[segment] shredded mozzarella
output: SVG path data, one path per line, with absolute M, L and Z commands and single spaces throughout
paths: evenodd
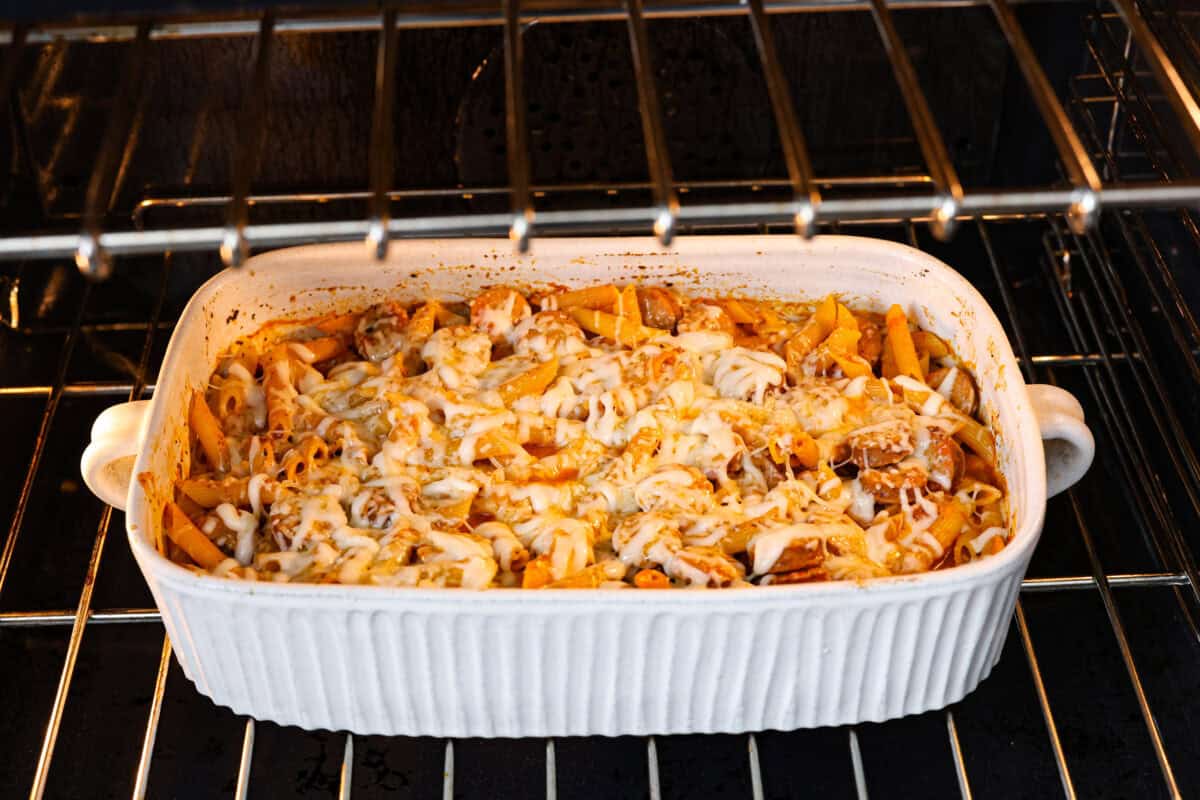
M 579 309 L 555 310 L 553 297 L 536 313 L 515 320 L 520 295 L 513 291 L 472 307 L 472 324 L 438 325 L 389 303 L 378 305 L 354 331 L 354 351 L 316 369 L 314 351 L 306 343 L 259 336 L 225 359 L 213 391 L 226 390 L 228 461 L 225 473 L 195 475 L 219 501 L 195 521 L 230 556 L 213 571 L 237 579 L 467 587 L 542 585 L 571 578 L 591 586 L 624 585 L 646 568 L 678 586 L 713 586 L 868 577 L 929 569 L 946 556 L 945 531 L 932 526 L 949 501 L 961 504 L 984 531 L 968 541 L 977 556 L 1006 540 L 1001 488 L 961 479 L 962 457 L 952 440 L 962 415 L 946 401 L 961 368 L 952 364 L 934 389 L 913 378 L 841 377 L 837 367 L 824 368 L 812 347 L 799 370 L 787 348 L 812 313 L 782 306 L 761 329 L 724 301 L 686 302 L 682 331 L 619 327 L 621 344 L 581 329 Z M 436 317 L 461 316 L 461 308 L 448 305 Z M 268 374 L 256 379 L 253 365 L 265 363 Z M 537 386 L 514 389 L 527 374 Z

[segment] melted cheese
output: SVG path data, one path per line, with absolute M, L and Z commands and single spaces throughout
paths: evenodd
M 245 511 L 241 511 L 229 503 L 221 503 L 214 510 L 223 524 L 236 535 L 235 557 L 239 564 L 244 566 L 250 564 L 253 556 L 258 522 L 256 515 Z
M 944 553 L 930 530 L 944 497 L 957 490 L 959 501 L 996 519 L 1000 489 L 955 487 L 952 462 L 941 447 L 962 419 L 946 401 L 957 367 L 935 389 L 901 375 L 892 384 L 905 392 L 905 402 L 896 402 L 879 377 L 825 377 L 815 356 L 798 378 L 780 357 L 788 332 L 755 339 L 704 328 L 730 324 L 717 305 L 693 304 L 683 333 L 657 331 L 632 349 L 584 333 L 567 312 L 544 310 L 514 322 L 515 293 L 491 306 L 475 308 L 474 324 L 439 328 L 427 337 L 393 328 L 403 347 L 385 359 L 349 361 L 317 371 L 311 349 L 292 341 L 266 392 L 240 360 L 227 360 L 226 378 L 245 397 L 236 430 L 228 429 L 233 476 L 245 480 L 245 510 L 222 504 L 204 527 L 236 556 L 217 569 L 231 577 L 268 580 L 318 580 L 405 586 L 519 586 L 523 563 L 537 556 L 557 581 L 594 565 L 598 582 L 628 581 L 627 567 L 660 569 L 679 585 L 728 585 L 742 580 L 746 569 L 730 555 L 746 553 L 753 579 L 760 582 L 794 541 L 820 541 L 829 577 L 851 579 L 927 567 Z M 867 450 L 903 459 L 877 470 L 923 470 L 922 488 L 876 497 L 864 488 Z M 504 404 L 498 390 L 507 380 L 556 358 L 559 369 L 543 390 Z M 294 424 L 289 437 L 267 434 L 267 407 L 288 409 Z M 1001 524 L 970 540 L 975 554 L 1006 533 Z M 812 469 L 806 435 L 815 442 L 819 466 Z M 803 314 L 780 316 L 795 331 Z
M 786 364 L 783 359 L 771 352 L 751 350 L 743 347 L 736 347 L 721 354 L 714 364 L 712 384 L 720 396 L 749 401 L 761 406 L 768 389 L 782 385 Z

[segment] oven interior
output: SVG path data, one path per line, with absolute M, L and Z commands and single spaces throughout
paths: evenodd
M 1183 0 L 1073 2 L 792 0 L 731 2 L 541 0 L 524 4 L 465 1 L 438 5 L 279 8 L 198 2 L 181 11 L 57 2 L 24 8 L 0 34 L 0 290 L 0 411 L 11 425 L 0 462 L 0 664 L 1 794 L 41 796 L 638 797 L 1188 796 L 1200 792 L 1200 585 L 1194 552 L 1200 515 L 1200 226 L 1200 6 Z M 983 292 L 1007 328 L 1027 380 L 1061 384 L 1080 397 L 1097 438 L 1097 462 L 1077 488 L 1052 500 L 1000 664 L 978 690 L 951 708 L 881 724 L 750 735 L 495 741 L 365 737 L 287 728 L 238 717 L 198 695 L 173 662 L 157 613 L 123 538 L 124 519 L 84 489 L 76 466 L 94 416 L 110 404 L 150 395 L 173 322 L 198 284 L 248 252 L 319 241 L 470 235 L 507 236 L 536 250 L 538 236 L 580 234 L 798 233 L 812 214 L 814 230 L 884 237 L 924 249 L 961 271 Z

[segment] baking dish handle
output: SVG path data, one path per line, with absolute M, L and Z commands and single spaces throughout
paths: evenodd
M 1094 438 L 1086 424 L 1082 406 L 1072 394 L 1058 387 L 1045 384 L 1034 384 L 1026 386 L 1040 430 L 1046 466 L 1047 497 L 1052 497 L 1068 489 L 1082 478 L 1092 463 L 1095 450 Z
M 81 472 L 87 486 L 99 499 L 120 510 L 125 511 L 135 458 L 140 448 L 144 425 L 148 417 L 151 400 L 143 400 L 123 403 L 108 408 L 97 417 L 91 429 L 91 441 L 81 457 Z

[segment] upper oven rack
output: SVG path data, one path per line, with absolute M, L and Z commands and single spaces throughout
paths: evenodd
M 380 15 L 277 17 L 272 10 L 257 18 L 145 21 L 105 27 L 19 26 L 0 35 L 8 45 L 0 73 L 0 91 L 9 92 L 24 48 L 54 41 L 131 42 L 89 182 L 79 230 L 0 235 L 0 260 L 73 258 L 89 277 L 105 277 L 113 256 L 219 250 L 225 264 L 237 266 L 251 249 L 361 239 L 382 259 L 391 237 L 508 236 L 523 251 L 535 235 L 599 231 L 655 234 L 665 245 L 676 232 L 786 224 L 809 236 L 817 224 L 912 220 L 929 224 L 936 238 L 948 238 L 961 220 L 1064 212 L 1073 232 L 1089 230 L 1101 208 L 1171 208 L 1200 205 L 1200 180 L 1181 172 L 1123 179 L 1097 167 L 1098 152 L 1085 144 L 1041 66 L 1008 0 L 935 0 L 828 3 L 791 0 L 681 3 L 628 0 L 617 6 L 542 0 L 523 6 L 519 0 L 502 0 L 499 7 L 469 5 L 383 11 Z M 893 9 L 950 7 L 988 4 L 1053 144 L 1063 180 L 1053 184 L 1019 188 L 964 188 L 907 51 L 893 21 Z M 649 174 L 644 182 L 531 184 L 531 157 L 524 101 L 523 26 L 602 20 L 626 23 Z M 423 189 L 391 187 L 394 140 L 391 130 L 397 29 L 495 25 L 504 29 L 505 134 L 508 181 L 502 185 Z M 647 35 L 648 26 L 659 18 L 733 16 L 749 18 L 787 171 L 787 178 L 687 182 L 675 180 L 665 140 L 659 81 Z M 234 155 L 228 193 L 199 196 L 149 196 L 142 199 L 127 229 L 104 229 L 111 215 L 115 181 L 136 145 L 136 109 L 144 87 L 141 76 L 152 40 L 253 36 L 254 52 L 245 80 L 251 88 L 241 113 L 243 135 Z M 771 19 L 781 14 L 869 10 L 908 114 L 923 163 L 923 172 L 895 175 L 813 175 L 803 132 L 807 121 L 798 117 L 775 48 Z M 361 143 L 369 156 L 369 187 L 357 192 L 254 193 L 254 183 L 266 138 L 267 75 L 278 35 L 365 30 L 388 31 L 379 37 L 370 139 Z M 1113 0 L 1101 18 L 1121 20 L 1129 45 L 1135 46 L 1186 145 L 1200 155 L 1200 104 L 1159 41 L 1161 27 L 1173 12 L 1127 0 Z M 370 212 L 362 217 L 338 216 L 300 223 L 249 221 L 250 208 L 333 200 L 365 200 Z M 409 216 L 391 214 L 395 201 L 507 196 L 510 210 Z M 147 212 L 161 207 L 219 209 L 224 223 L 193 227 L 147 224 Z M 587 198 L 566 208 L 538 209 L 538 199 L 554 195 Z M 695 200 L 715 190 L 739 191 L 738 199 Z

